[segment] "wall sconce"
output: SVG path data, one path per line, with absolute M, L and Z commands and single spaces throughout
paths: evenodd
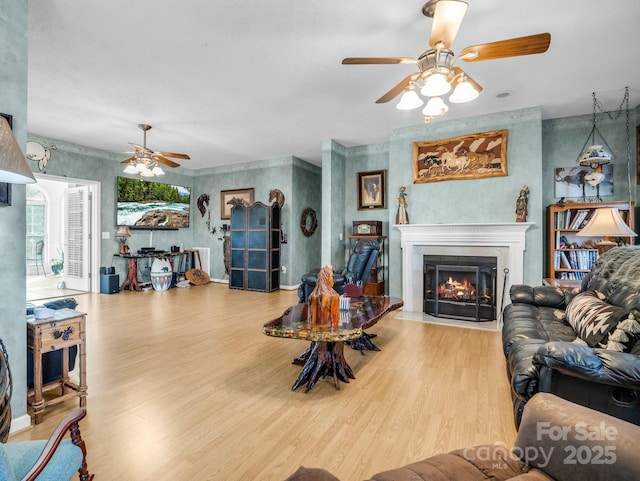
M 0 182 L 15 184 L 22 184 L 35 183 L 36 181 L 27 161 L 20 148 L 13 134 L 11 126 L 8 119 L 12 117 L 1 113 L 0 118 Z
M 126 238 L 131 236 L 131 234 L 128 226 L 120 226 L 117 230 L 115 235 L 120 241 L 120 247 L 119 254 L 129 254 L 129 248 L 126 242 Z

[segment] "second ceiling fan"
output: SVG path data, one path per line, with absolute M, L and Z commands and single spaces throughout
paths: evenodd
M 164 174 L 159 164 L 160 163 L 174 168 L 180 165 L 167 157 L 189 160 L 190 156 L 186 154 L 158 151 L 153 151 L 146 146 L 146 134 L 153 126 L 146 124 L 138 124 L 138 126 L 143 132 L 143 146 L 132 142 L 128 143 L 136 150 L 133 152 L 126 152 L 133 155 L 121 162 L 128 164 L 124 172 L 132 174 L 139 174 L 143 177 L 151 177 Z
M 453 65 L 456 60 L 471 62 L 543 53 L 549 48 L 551 37 L 549 33 L 543 33 L 477 45 L 464 48 L 457 58 L 451 48 L 468 6 L 467 0 L 429 0 L 422 8 L 423 15 L 433 18 L 433 22 L 429 42 L 431 48 L 423 53 L 416 59 L 408 57 L 374 57 L 346 58 L 341 62 L 346 65 L 381 64 L 415 64 L 419 71 L 407 76 L 375 102 L 385 103 L 404 93 L 397 108 L 401 110 L 409 110 L 421 107 L 424 103 L 415 90 L 418 86 L 421 94 L 429 99 L 423 111 L 426 121 L 437 115 L 444 115 L 448 108 L 441 97 L 453 90 L 449 100 L 455 104 L 470 101 L 478 97 L 483 88 L 460 68 Z

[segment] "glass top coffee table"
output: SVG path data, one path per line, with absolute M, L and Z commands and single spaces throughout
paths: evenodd
M 299 356 L 292 363 L 304 365 L 292 388 L 294 390 L 306 383 L 306 392 L 312 389 L 321 377 L 333 376 L 335 388 L 340 390 L 339 381 L 348 383 L 350 378 L 355 379 L 351 368 L 344 358 L 344 341 L 354 341 L 366 336 L 363 330 L 374 325 L 387 313 L 402 307 L 403 303 L 401 299 L 383 296 L 365 296 L 352 299 L 348 310 L 340 310 L 340 321 L 337 327 L 323 329 L 313 327 L 307 318 L 308 303 L 298 304 L 289 308 L 278 318 L 263 325 L 263 333 L 268 336 L 311 341 L 311 346 Z

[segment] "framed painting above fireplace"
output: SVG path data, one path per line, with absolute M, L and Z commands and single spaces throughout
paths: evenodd
M 474 179 L 501 176 L 507 176 L 507 144 L 508 130 L 501 130 L 472 134 L 440 140 L 413 143 L 413 158 L 412 162 L 414 183 L 422 183 L 452 180 Z

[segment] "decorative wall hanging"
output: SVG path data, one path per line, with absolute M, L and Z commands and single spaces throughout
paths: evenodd
M 245 189 L 225 190 L 220 192 L 220 199 L 221 219 L 226 220 L 231 219 L 231 208 L 237 202 L 232 202 L 234 198 L 237 201 L 242 201 L 249 205 L 254 203 L 254 188 L 247 188 Z
M 590 183 L 589 180 L 592 170 L 589 166 L 560 167 L 555 169 L 555 197 L 580 198 L 586 200 L 590 198 L 596 199 L 599 190 L 599 196 L 608 196 L 613 195 L 613 168 L 612 164 L 602 165 L 602 173 L 605 178 L 598 183 Z
M 38 169 L 42 171 L 47 167 L 51 154 L 51 150 L 57 150 L 57 146 L 53 145 L 49 147 L 45 147 L 39 143 L 34 141 L 29 141 L 26 145 L 26 157 L 31 160 L 38 162 Z
M 312 236 L 315 232 L 317 228 L 318 224 L 316 212 L 312 208 L 308 207 L 302 213 L 300 226 L 303 233 L 306 237 Z
M 357 177 L 358 210 L 377 209 L 386 209 L 386 170 L 380 170 L 378 171 L 358 172 Z
M 450 180 L 474 179 L 501 176 L 507 176 L 507 142 L 508 132 L 506 129 L 468 135 L 435 141 L 413 143 L 413 169 L 414 183 L 423 183 Z

